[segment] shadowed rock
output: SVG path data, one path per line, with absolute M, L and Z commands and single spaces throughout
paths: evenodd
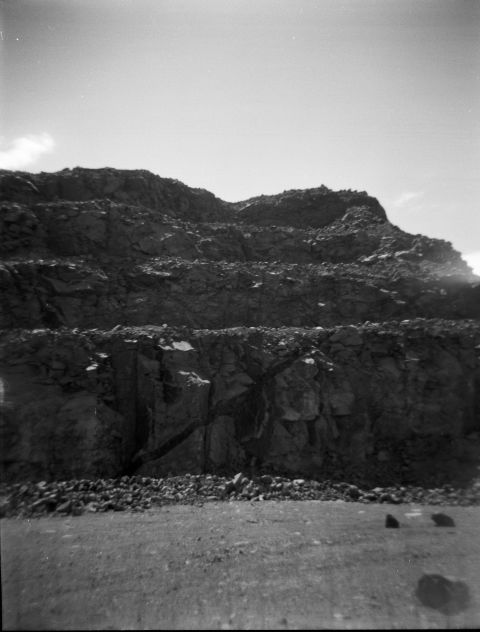
M 367 495 L 357 486 L 360 481 L 410 482 L 435 476 L 429 463 L 443 464 L 445 452 L 452 469 L 468 454 L 474 463 L 480 443 L 461 434 L 477 427 L 479 399 L 476 384 L 480 341 L 480 282 L 449 242 L 407 233 L 390 223 L 379 202 L 364 192 L 345 190 L 335 192 L 323 186 L 229 203 L 205 191 L 140 170 L 90 169 L 76 168 L 50 174 L 0 171 L 0 376 L 0 406 L 3 417 L 0 477 L 13 481 L 79 477 L 157 476 L 225 472 L 279 471 L 297 477 L 345 476 L 352 483 L 341 489 L 342 499 L 399 503 L 405 497 L 387 490 Z M 229 481 L 224 492 L 254 497 L 253 483 L 241 475 Z M 285 488 L 277 482 L 268 492 L 298 496 L 301 484 Z M 65 499 L 43 499 L 38 508 L 53 509 Z
M 431 517 L 437 527 L 455 527 L 455 523 L 453 519 L 447 515 L 442 513 L 435 513 L 437 514 L 432 514 Z
M 399 523 L 397 519 L 393 516 L 391 514 L 387 514 L 385 524 L 386 528 L 399 528 Z
M 417 583 L 416 596 L 424 606 L 438 610 L 444 614 L 455 614 L 463 610 L 468 606 L 470 599 L 469 589 L 465 582 L 459 581 L 451 580 L 438 574 L 424 574 Z

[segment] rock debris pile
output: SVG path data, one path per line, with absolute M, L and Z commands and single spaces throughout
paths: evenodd
M 2 435 L 2 479 L 11 486 L 11 506 L 49 511 L 139 507 L 171 494 L 183 503 L 194 497 L 241 495 L 236 487 L 228 492 L 234 472 L 251 470 L 252 498 L 283 493 L 284 479 L 265 489 L 258 482 L 260 476 L 290 477 L 293 497 L 326 497 L 321 481 L 342 479 L 369 491 L 357 493 L 360 500 L 377 500 L 375 481 L 398 491 L 381 492 L 399 498 L 398 487 L 440 489 L 457 479 L 465 493 L 445 490 L 438 495 L 476 502 L 474 485 L 480 451 L 480 282 L 448 242 L 406 233 L 390 223 L 378 201 L 363 192 L 328 190 L 325 186 L 228 204 L 208 192 L 142 171 L 74 169 L 51 174 L 0 172 L 0 282 L 2 290 L 0 348 Z M 293 484 L 300 479 L 312 481 L 298 489 Z
M 329 500 L 349 502 L 394 504 L 409 503 L 444 505 L 471 505 L 480 503 L 480 482 L 463 489 L 456 489 L 449 485 L 431 489 L 415 486 L 394 486 L 369 488 L 343 482 L 336 483 L 329 479 L 321 481 L 289 478 L 269 475 L 258 475 L 250 478 L 241 472 L 232 478 L 213 474 L 174 476 L 159 478 L 135 476 L 124 476 L 117 479 L 86 479 L 63 481 L 31 483 L 18 483 L 0 488 L 3 499 L 0 509 L 0 517 L 11 516 L 34 517 L 44 515 L 76 515 L 114 511 L 144 511 L 156 507 L 178 503 L 187 504 L 201 504 L 205 502 L 235 500 L 257 502 L 268 500 Z M 400 523 L 392 516 L 387 514 L 386 527 L 398 527 Z

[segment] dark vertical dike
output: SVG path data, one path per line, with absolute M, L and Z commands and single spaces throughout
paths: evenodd
M 479 432 L 480 430 L 480 368 L 476 370 L 474 380 L 474 391 L 473 414 L 472 423 L 470 426 L 473 430 Z M 480 357 L 480 347 L 478 350 L 478 354 Z
M 150 426 L 150 419 L 152 412 L 150 404 L 153 405 L 150 378 L 148 371 L 141 364 L 140 360 L 142 356 L 149 359 L 154 359 L 152 356 L 153 349 L 149 347 L 143 341 L 138 343 L 138 351 L 136 355 L 135 368 L 136 395 L 135 408 L 135 453 L 144 448 L 148 441 Z M 149 414 L 149 407 L 150 409 L 150 417 Z
M 272 404 L 274 399 L 272 379 L 269 375 L 267 380 L 261 379 L 249 389 L 247 393 L 239 399 L 238 409 L 234 415 L 235 421 L 235 432 L 236 438 L 243 448 L 249 459 L 255 458 L 257 464 L 261 464 L 264 458 L 268 456 L 270 450 L 274 424 L 274 410 Z
M 179 391 L 172 384 L 172 379 L 163 362 L 163 352 L 150 340 L 141 340 L 138 344 L 138 350 L 135 361 L 136 400 L 135 409 L 135 456 L 131 467 L 137 467 L 139 463 L 143 463 L 153 459 L 159 447 L 156 443 L 154 418 L 160 412 L 155 408 L 158 404 L 156 396 L 156 387 L 161 384 L 164 403 L 168 404 L 174 401 Z
M 252 386 L 247 393 L 238 409 L 238 411 L 235 416 L 235 431 L 237 439 L 249 456 L 261 457 L 265 452 L 266 446 L 263 445 L 261 429 L 260 425 L 266 413 L 263 395 L 263 384 L 259 383 Z
M 136 357 L 134 361 L 135 372 L 131 376 L 136 386 L 135 391 L 131 396 L 136 398 L 133 413 L 133 449 L 125 472 L 132 475 L 139 467 L 162 458 L 185 442 L 193 433 L 209 422 L 207 402 L 197 398 L 198 394 L 195 388 L 191 389 L 183 377 L 191 372 L 194 377 L 196 373 L 196 359 L 189 356 L 175 358 L 172 354 L 182 353 L 168 346 L 165 351 L 149 337 L 141 337 L 137 345 Z M 205 460 L 202 449 L 201 454 L 202 468 Z
M 115 397 L 117 405 L 117 411 L 122 415 L 124 426 L 122 430 L 122 435 L 124 439 L 124 449 L 123 460 L 126 468 L 127 467 L 136 451 L 137 435 L 136 425 L 137 409 L 137 341 L 133 340 L 128 340 L 114 339 L 112 343 L 112 364 L 115 376 Z

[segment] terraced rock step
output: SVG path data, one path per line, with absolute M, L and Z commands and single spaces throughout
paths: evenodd
M 427 268 L 421 277 L 404 267 L 397 265 L 335 264 L 235 263 L 156 258 L 140 261 L 100 265 L 92 261 L 73 259 L 67 260 L 5 261 L 0 270 L 0 282 L 4 299 L 0 308 L 0 327 L 53 327 L 110 328 L 117 325 L 170 324 L 174 326 L 186 325 L 196 328 L 219 328 L 241 326 L 327 326 L 419 317 L 480 318 L 480 286 L 457 275 L 440 276 Z
M 180 256 L 187 259 L 205 258 L 220 261 L 271 261 L 317 263 L 321 261 L 344 262 L 366 259 L 370 262 L 394 257 L 400 261 L 421 262 L 425 260 L 437 263 L 447 262 L 467 275 L 466 265 L 448 243 L 418 235 L 410 235 L 393 225 L 366 205 L 350 208 L 341 216 L 319 228 L 313 228 L 308 222 L 299 227 L 292 225 L 263 225 L 239 223 L 236 213 L 225 217 L 223 222 L 185 221 L 155 209 L 103 200 L 85 202 L 69 202 L 61 201 L 28 205 L 4 201 L 1 206 L 0 223 L 2 234 L 0 252 L 7 256 L 21 256 L 35 252 L 40 257 L 85 256 L 110 257 Z
M 399 256 L 418 259 L 426 255 L 446 259 L 451 253 L 446 244 L 417 236 L 413 243 L 410 236 L 377 216 L 367 207 L 352 208 L 345 216 L 321 228 L 284 226 L 262 226 L 237 223 L 234 213 L 222 223 L 196 222 L 181 220 L 166 213 L 153 209 L 103 200 L 84 202 L 68 202 L 62 201 L 27 205 L 3 201 L 0 219 L 3 235 L 1 248 L 7 256 L 36 252 L 40 256 L 108 256 L 112 257 L 177 256 L 193 260 L 199 258 L 234 261 L 259 261 L 276 260 L 307 263 L 322 261 L 352 261 L 361 256 L 370 256 L 377 251 L 380 256 L 388 247 L 399 252 Z
M 5 411 L 3 467 L 7 480 L 81 476 L 117 476 L 127 471 L 153 475 L 194 473 L 225 468 L 264 467 L 292 473 L 321 475 L 332 463 L 348 473 L 380 474 L 384 480 L 414 482 L 428 471 L 446 477 L 466 461 L 474 467 L 479 454 L 478 416 L 480 411 L 480 323 L 421 319 L 329 328 L 241 328 L 213 330 L 161 327 L 115 328 L 111 331 L 19 330 L 3 333 L 0 342 Z
M 139 205 L 149 208 L 161 209 L 168 215 L 203 221 L 222 221 L 226 216 L 225 204 L 211 193 L 202 189 L 193 189 L 174 179 L 159 177 L 145 170 L 126 171 L 107 168 L 103 169 L 90 169 L 76 168 L 72 170 L 66 169 L 56 173 L 43 173 L 35 174 L 0 170 L 0 182 L 2 194 L 2 200 L 26 205 L 63 200 L 67 209 L 70 202 L 79 202 L 102 199 L 108 199 L 119 203 Z

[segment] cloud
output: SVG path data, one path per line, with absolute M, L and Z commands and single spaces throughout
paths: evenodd
M 412 202 L 417 202 L 424 196 L 424 192 L 410 192 L 408 191 L 401 194 L 397 199 L 393 201 L 393 206 L 397 208 L 403 208 L 407 206 Z
M 462 254 L 462 257 L 473 270 L 475 274 L 480 275 L 480 251 L 476 251 L 466 254 Z
M 55 145 L 53 138 L 47 133 L 24 136 L 15 139 L 8 148 L 0 151 L 0 169 L 15 170 L 22 169 L 32 164 L 43 154 L 52 151 Z

